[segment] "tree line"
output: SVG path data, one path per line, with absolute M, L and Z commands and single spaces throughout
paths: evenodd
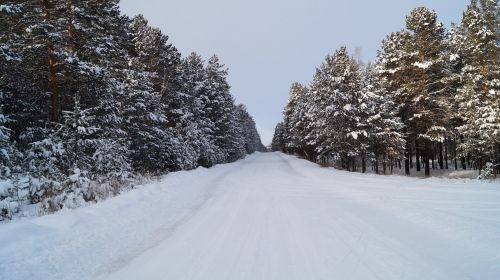
M 264 150 L 253 119 L 244 106 L 235 104 L 227 79 L 228 71 L 215 55 L 206 61 L 195 52 L 184 58 L 159 29 L 149 25 L 147 20 L 141 15 L 131 18 L 121 15 L 118 0 L 46 0 L 40 1 L 21 0 L 17 1 L 3 1 L 0 5 L 0 179 L 8 180 L 9 186 L 0 186 L 0 220 L 23 210 L 28 205 L 36 204 L 43 213 L 98 200 L 117 193 L 134 177 L 145 175 L 156 175 L 235 161 L 250 153 Z
M 432 169 L 477 169 L 482 178 L 494 176 L 500 172 L 500 21 L 498 0 L 472 0 L 465 10 L 460 24 L 453 25 L 448 32 L 439 21 L 436 12 L 424 7 L 415 8 L 406 18 L 406 29 L 389 34 L 382 43 L 375 62 L 364 65 L 349 54 L 346 47 L 342 47 L 327 57 L 316 72 L 312 81 L 308 87 L 295 82 L 291 87 L 289 99 L 284 111 L 284 120 L 277 125 L 272 144 L 273 150 L 299 154 L 311 160 L 325 164 L 333 164 L 346 170 L 366 172 L 368 163 L 376 173 L 392 173 L 392 168 L 404 166 L 405 174 L 410 175 L 412 168 L 430 177 Z

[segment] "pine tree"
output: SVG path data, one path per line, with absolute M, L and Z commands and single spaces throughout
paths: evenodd
M 265 147 L 262 145 L 260 137 L 256 128 L 256 124 L 252 117 L 247 111 L 246 107 L 240 104 L 236 108 L 239 120 L 242 127 L 243 135 L 245 145 L 245 149 L 247 154 L 251 154 L 257 151 L 261 152 L 265 151 Z
M 50 127 L 46 128 L 47 136 L 40 141 L 33 142 L 23 156 L 22 167 L 23 175 L 15 179 L 15 186 L 17 199 L 20 204 L 39 204 L 43 212 L 53 212 L 63 208 L 58 202 L 56 197 L 61 194 L 67 189 L 65 183 L 68 177 L 62 165 L 64 161 L 65 149 L 63 140 L 60 138 L 61 130 L 61 125 L 53 123 Z
M 12 172 L 14 156 L 14 150 L 13 143 L 11 139 L 11 130 L 7 126 L 11 120 L 9 116 L 4 113 L 4 95 L 0 90 L 0 179 L 4 179 L 8 178 L 12 176 Z
M 382 73 L 386 80 L 386 90 L 394 95 L 395 100 L 404 105 L 400 108 L 399 115 L 404 124 L 407 144 L 405 151 L 405 170 L 409 175 L 412 156 L 412 148 L 416 151 L 417 169 L 419 169 L 419 160 L 422 155 L 424 159 L 426 176 L 430 176 L 430 159 L 434 157 L 434 145 L 442 151 L 443 143 L 448 136 L 447 125 L 451 117 L 451 109 L 445 76 L 448 70 L 444 32 L 442 24 L 438 22 L 436 13 L 423 7 L 413 9 L 406 19 L 407 31 L 402 31 L 391 34 L 384 42 L 382 50 L 379 55 Z M 439 158 L 442 167 L 443 159 Z
M 412 11 L 406 20 L 408 29 L 412 32 L 413 41 L 418 43 L 413 45 L 412 51 L 417 54 L 416 61 L 413 62 L 412 75 L 413 79 L 408 86 L 413 97 L 410 104 L 415 109 L 415 113 L 410 117 L 409 121 L 415 129 L 416 136 L 416 140 L 423 143 L 423 147 L 415 145 L 424 155 L 425 171 L 426 176 L 430 176 L 430 167 L 431 151 L 432 145 L 437 143 L 442 148 L 442 144 L 447 136 L 446 125 L 451 117 L 450 113 L 451 111 L 444 76 L 446 72 L 447 62 L 445 57 L 444 30 L 442 23 L 438 22 L 436 13 L 425 8 L 417 8 Z M 444 162 L 441 158 L 439 162 Z
M 392 99 L 393 96 L 388 94 L 385 90 L 383 84 L 383 80 L 378 73 L 380 68 L 371 64 L 366 67 L 363 77 L 363 88 L 359 100 L 359 112 L 360 120 L 358 124 L 358 133 L 359 146 L 362 163 L 362 172 L 365 172 L 366 168 L 365 160 L 367 157 L 374 161 L 375 171 L 378 173 L 379 162 L 382 161 L 385 173 L 388 161 L 396 160 L 401 158 L 405 144 L 404 135 L 401 133 L 404 126 L 397 114 L 399 109 L 397 104 Z
M 92 173 L 94 164 L 92 156 L 101 144 L 101 139 L 98 138 L 101 128 L 95 126 L 95 116 L 92 109 L 82 109 L 78 95 L 75 99 L 74 109 L 71 111 L 63 112 L 63 123 L 61 129 L 59 129 L 60 138 L 63 142 L 64 151 L 63 155 L 64 159 L 61 163 L 66 165 L 61 168 L 68 171 L 68 181 L 65 183 L 68 189 L 78 192 L 77 197 L 81 194 L 86 201 L 95 200 L 94 195 L 90 189 L 91 182 L 97 179 L 97 174 Z
M 206 88 L 207 78 L 205 67 L 205 62 L 197 53 L 192 53 L 183 60 L 180 67 L 181 77 L 181 88 L 179 94 L 175 99 L 174 111 L 181 122 L 178 126 L 180 130 L 180 134 L 185 136 L 185 143 L 190 145 L 192 151 L 189 158 L 193 165 L 200 165 L 205 167 L 209 167 L 219 162 L 224 162 L 222 151 L 217 147 L 213 133 L 215 129 L 215 123 L 209 116 L 212 109 Z
M 295 125 L 291 128 L 291 132 L 297 142 L 294 145 L 300 146 L 301 150 L 301 154 L 307 158 L 312 161 L 316 161 L 316 157 L 317 157 L 315 149 L 316 141 L 312 134 L 315 123 L 314 108 L 314 100 L 312 91 L 308 88 L 304 88 L 305 91 L 298 97 L 297 104 L 291 118 L 296 121 Z
M 1 101 L 6 122 L 4 126 L 9 133 L 11 150 L 16 157 L 16 162 L 10 168 L 14 173 L 9 176 L 13 181 L 15 186 L 12 196 L 19 203 L 44 203 L 55 194 L 62 190 L 65 177 L 58 164 L 62 157 L 63 146 L 61 141 L 54 135 L 58 125 L 48 124 L 48 120 L 57 119 L 59 107 L 57 103 L 58 92 L 57 81 L 63 77 L 56 64 L 65 56 L 62 50 L 63 41 L 62 37 L 63 23 L 57 19 L 63 16 L 63 6 L 61 2 L 43 1 L 11 1 L 2 5 L 0 20 L 0 30 L 6 28 L 7 32 L 0 32 L 0 72 L 0 90 L 3 96 Z
M 460 77 L 464 66 L 463 60 L 459 52 L 460 48 L 459 46 L 463 40 L 460 28 L 460 26 L 453 24 L 449 32 L 446 44 L 447 48 L 446 53 L 446 57 L 448 57 L 448 72 L 445 78 L 443 79 L 449 93 L 451 116 L 447 128 L 448 134 L 449 134 L 446 155 L 447 156 L 449 152 L 454 162 L 455 169 L 459 169 L 458 162 L 460 158 L 462 168 L 466 170 L 465 161 L 465 157 L 461 157 L 458 153 L 458 144 L 461 140 L 461 136 L 457 128 L 463 125 L 464 121 L 459 114 L 459 90 L 463 85 L 463 79 Z M 448 162 L 446 161 L 447 169 L 448 167 Z
M 168 41 L 168 37 L 157 28 L 150 27 L 147 21 L 143 16 L 139 15 L 132 20 L 130 27 L 130 35 L 133 45 L 130 64 L 132 69 L 138 77 L 129 79 L 134 86 L 139 88 L 139 94 L 135 95 L 136 90 L 132 89 L 130 93 L 136 101 L 129 102 L 128 109 L 133 120 L 132 135 L 128 136 L 134 148 L 134 163 L 135 169 L 141 172 L 149 172 L 156 174 L 190 168 L 194 167 L 195 157 L 192 147 L 184 134 L 183 114 L 190 115 L 182 110 L 189 110 L 189 103 L 185 102 L 185 95 L 180 90 L 179 80 L 182 73 L 178 70 L 180 63 L 180 54 Z
M 299 83 L 293 83 L 290 89 L 288 102 L 283 113 L 284 115 L 284 122 L 283 122 L 285 133 L 284 137 L 286 142 L 286 147 L 289 152 L 302 152 L 303 146 L 302 140 L 303 140 L 297 132 L 297 128 L 296 128 L 299 124 L 299 115 L 297 114 L 299 111 L 299 103 L 303 95 L 305 95 L 308 89 Z
M 207 63 L 206 70 L 207 75 L 206 84 L 207 97 L 209 101 L 211 112 L 209 117 L 215 125 L 214 134 L 215 143 L 222 151 L 224 162 L 231 162 L 241 158 L 245 155 L 244 143 L 242 135 L 243 134 L 241 124 L 239 123 L 233 98 L 230 94 L 230 87 L 226 79 L 227 75 L 227 71 L 219 61 L 218 56 L 212 56 Z
M 315 109 L 313 95 L 309 89 L 299 83 L 293 83 L 290 89 L 288 102 L 283 113 L 284 119 L 281 130 L 282 135 L 279 136 L 284 146 L 283 151 L 291 153 L 297 153 L 307 158 L 312 161 L 316 161 L 316 153 L 315 149 L 317 140 L 314 136 L 313 132 L 313 128 L 315 124 L 314 117 L 312 109 Z
M 498 1 L 486 0 L 482 1 L 472 1 L 465 12 L 461 24 L 452 39 L 456 52 L 456 56 L 460 58 L 463 65 L 460 73 L 463 83 L 459 91 L 459 116 L 465 121 L 458 129 L 464 139 L 459 147 L 463 156 L 472 156 L 478 169 L 481 170 L 485 162 L 499 162 L 498 158 L 500 127 L 499 99 L 500 85 L 499 48 L 498 44 L 499 38 Z
M 0 76 L 0 179 L 5 179 L 12 176 L 14 155 L 14 144 L 12 131 L 9 127 L 13 123 L 12 112 L 8 113 L 6 107 L 12 104 L 8 103 L 14 101 L 12 97 L 16 86 L 19 87 L 20 85 L 13 86 L 13 82 L 16 81 L 15 74 L 16 65 L 21 59 L 18 53 L 14 50 L 17 42 L 14 37 L 15 27 L 22 13 L 21 5 L 11 4 L 3 4 L 0 9 L 0 73 L 3 73 Z
M 71 55 L 71 63 L 68 67 L 70 72 L 67 76 L 75 76 L 76 72 L 79 76 L 74 79 L 75 83 L 78 87 L 75 98 L 79 99 L 84 110 L 90 109 L 95 117 L 92 124 L 100 129 L 99 134 L 95 136 L 95 140 L 101 143 L 89 155 L 95 164 L 92 172 L 109 180 L 116 180 L 121 177 L 125 177 L 130 170 L 125 131 L 121 129 L 123 120 L 120 110 L 120 102 L 118 94 L 123 84 L 123 71 L 127 66 L 126 56 L 128 51 L 124 47 L 126 19 L 120 15 L 118 1 L 107 0 L 105 1 L 67 1 L 67 33 L 72 44 L 68 50 Z
M 62 76 L 56 64 L 64 54 L 60 52 L 62 23 L 55 19 L 62 15 L 61 8 L 61 3 L 53 3 L 49 1 L 12 1 L 3 5 L 0 18 L 0 29 L 6 28 L 6 32 L 0 32 L 0 69 L 2 73 L 0 77 L 0 87 L 4 95 L 4 112 L 9 115 L 12 121 L 9 126 L 11 130 L 13 139 L 21 150 L 29 149 L 30 144 L 44 139 L 49 132 L 46 128 L 47 119 L 58 118 L 58 94 L 57 79 Z
M 162 67 L 172 67 L 168 59 L 160 61 L 163 51 L 171 50 L 167 42 L 167 37 L 162 34 L 159 29 L 150 27 L 144 17 L 138 15 L 129 23 L 128 34 L 130 44 L 128 58 L 129 69 L 127 69 L 124 87 L 122 93 L 122 114 L 124 118 L 124 129 L 127 133 L 130 148 L 133 168 L 136 172 L 158 174 L 171 170 L 179 169 L 175 147 L 180 144 L 172 145 L 179 142 L 169 127 L 168 111 L 169 109 L 166 98 L 162 95 L 162 81 L 159 77 L 161 73 L 166 72 Z
M 47 108 L 43 108 L 48 116 L 50 121 L 56 123 L 60 121 L 60 112 L 66 108 L 62 108 L 60 103 L 62 84 L 70 81 L 64 72 L 64 66 L 67 61 L 71 60 L 69 51 L 71 44 L 66 33 L 69 26 L 66 21 L 68 4 L 70 2 L 64 1 L 22 1 L 23 13 L 23 18 L 20 22 L 21 28 L 27 30 L 21 38 L 20 51 L 21 55 L 29 65 L 23 65 L 22 69 L 29 69 L 34 78 L 31 86 L 36 90 L 34 95 L 39 100 L 33 100 L 32 103 L 48 104 Z M 46 92 L 50 92 L 49 100 L 43 100 L 47 98 Z M 29 81 L 28 76 L 25 81 Z
M 331 158 L 340 160 L 343 168 L 349 169 L 357 153 L 356 148 L 357 135 L 355 134 L 357 121 L 356 117 L 357 111 L 356 105 L 361 86 L 361 78 L 358 64 L 347 52 L 347 48 L 343 47 L 335 52 L 333 56 L 327 56 L 326 60 L 318 70 L 311 86 L 313 97 L 314 107 L 310 110 L 316 120 L 311 136 L 316 138 L 316 152 L 325 162 L 330 160 Z
M 383 41 L 381 50 L 378 55 L 380 67 L 379 71 L 384 79 L 384 90 L 393 95 L 393 100 L 400 105 L 398 114 L 405 126 L 403 130 L 406 142 L 405 153 L 405 172 L 408 176 L 410 173 L 411 145 L 415 138 L 415 130 L 411 125 L 409 119 L 415 114 L 415 110 L 411 105 L 412 96 L 408 86 L 412 78 L 412 74 L 410 65 L 416 60 L 415 55 L 410 48 L 412 40 L 411 34 L 407 31 L 402 30 L 397 32 L 392 33 Z
M 285 146 L 284 136 L 283 123 L 282 124 L 281 122 L 277 124 L 275 129 L 272 141 L 271 148 L 274 151 L 279 151 L 284 152 Z

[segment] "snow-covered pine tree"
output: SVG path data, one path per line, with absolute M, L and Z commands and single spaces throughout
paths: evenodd
M 358 63 L 348 53 L 346 47 L 342 47 L 335 52 L 332 56 L 328 55 L 325 61 L 318 70 L 311 85 L 311 89 L 313 97 L 313 106 L 310 113 L 314 115 L 316 122 L 310 136 L 316 138 L 316 151 L 321 159 L 326 162 L 331 159 L 339 160 L 343 168 L 348 169 L 355 166 L 354 162 L 357 155 L 357 151 L 356 147 L 357 143 L 356 125 L 358 120 L 356 104 L 361 87 L 361 77 Z
M 21 56 L 28 65 L 20 66 L 24 69 L 30 71 L 35 79 L 32 79 L 37 86 L 35 88 L 38 93 L 34 95 L 39 100 L 33 100 L 33 103 L 39 102 L 44 105 L 49 104 L 48 108 L 42 108 L 48 113 L 50 122 L 59 122 L 60 112 L 61 108 L 59 103 L 60 95 L 60 82 L 65 78 L 60 66 L 67 58 L 67 53 L 65 50 L 68 46 L 65 34 L 66 28 L 66 21 L 61 19 L 66 19 L 66 1 L 21 1 L 23 9 L 23 17 L 20 23 L 26 31 L 21 38 L 22 42 L 19 43 Z M 45 120 L 45 116 L 37 119 Z M 21 98 L 28 101 L 31 98 Z M 29 81 L 28 76 L 25 81 Z M 29 94 L 29 90 L 24 92 Z
M 14 143 L 11 138 L 11 130 L 7 127 L 11 120 L 9 116 L 4 113 L 4 93 L 0 90 L 0 181 L 12 179 L 16 170 L 15 153 L 15 148 Z M 14 200 L 12 182 L 3 182 L 3 186 L 0 186 L 0 221 L 11 218 L 13 214 L 17 209 L 18 204 Z M 7 183 L 11 186 L 5 186 Z
M 314 108 L 312 100 L 313 100 L 311 91 L 307 88 L 304 87 L 304 92 L 298 97 L 297 104 L 291 116 L 295 123 L 290 132 L 293 136 L 295 141 L 294 145 L 300 147 L 300 152 L 303 156 L 312 161 L 316 161 L 315 140 L 310 138 L 311 132 L 314 126 L 315 118 L 313 114 L 311 113 L 313 108 Z
M 36 141 L 30 144 L 30 148 L 24 152 L 22 163 L 22 176 L 16 177 L 14 182 L 15 188 L 15 196 L 17 200 L 21 205 L 30 204 L 39 204 L 39 210 L 43 213 L 56 211 L 62 208 L 62 204 L 59 204 L 58 196 L 67 190 L 65 185 L 68 175 L 61 164 L 64 162 L 65 149 L 63 141 L 60 137 L 61 129 L 61 125 L 53 123 L 46 128 L 47 136 L 40 141 Z
M 64 141 L 64 146 L 63 161 L 59 162 L 63 164 L 62 169 L 67 171 L 68 176 L 68 180 L 65 184 L 65 188 L 75 196 L 71 199 L 78 199 L 82 198 L 86 201 L 95 200 L 95 195 L 91 188 L 91 182 L 96 180 L 97 174 L 92 173 L 94 162 L 90 155 L 93 155 L 100 145 L 99 133 L 101 129 L 95 126 L 95 116 L 92 109 L 82 109 L 79 95 L 75 96 L 73 111 L 69 111 L 63 112 L 63 123 L 61 129 L 58 130 L 60 138 Z M 65 199 L 61 198 L 63 204 Z
M 89 191 L 94 193 L 85 194 L 85 200 L 96 199 L 117 192 L 120 183 L 127 177 L 130 170 L 126 139 L 126 133 L 121 129 L 122 119 L 118 92 L 122 86 L 122 71 L 126 66 L 126 50 L 123 45 L 126 33 L 124 28 L 126 21 L 120 14 L 117 1 L 110 0 L 102 1 L 77 1 L 67 0 L 65 8 L 65 44 L 63 50 L 66 58 L 60 68 L 66 80 L 61 81 L 59 102 L 61 109 L 65 111 L 66 119 L 70 116 L 78 116 L 83 112 L 89 115 L 83 127 L 88 130 L 96 129 L 96 133 L 88 135 L 86 141 L 95 143 L 92 148 L 88 147 L 80 156 L 90 163 L 84 167 L 89 169 L 75 168 L 83 181 L 99 180 L 102 188 Z M 69 161 L 63 164 L 69 168 L 68 174 L 75 174 L 74 167 L 77 162 L 68 156 Z M 68 134 L 63 134 L 63 141 L 70 142 L 64 137 Z M 69 120 L 63 120 L 67 126 Z M 82 176 L 88 176 L 85 180 Z M 75 187 L 79 189 L 78 183 Z
M 461 168 L 466 169 L 465 158 L 458 153 L 458 145 L 460 142 L 461 136 L 458 131 L 458 127 L 462 126 L 464 122 L 459 113 L 459 90 L 463 85 L 463 81 L 461 77 L 463 66 L 464 66 L 462 58 L 459 52 L 463 39 L 461 30 L 459 25 L 453 24 L 448 34 L 446 42 L 446 53 L 445 57 L 449 58 L 448 65 L 448 72 L 444 79 L 443 79 L 448 91 L 451 110 L 451 117 L 447 126 L 448 136 L 445 156 L 451 155 L 451 159 L 454 164 L 454 168 L 458 170 L 459 166 L 458 161 L 460 160 L 460 164 Z M 446 165 L 448 169 L 448 160 L 446 160 Z
M 408 86 L 412 77 L 410 65 L 416 60 L 415 55 L 409 47 L 412 41 L 411 34 L 407 31 L 403 30 L 391 33 L 382 43 L 382 49 L 378 52 L 379 69 L 379 73 L 384 79 L 384 90 L 389 94 L 393 95 L 393 100 L 400 105 L 398 114 L 405 126 L 403 130 L 406 142 L 405 153 L 405 172 L 408 176 L 410 173 L 411 145 L 414 141 L 415 137 L 415 129 L 410 126 L 409 118 L 414 115 L 415 111 L 411 105 L 412 96 Z
M 0 87 L 4 95 L 4 112 L 9 115 L 12 120 L 9 125 L 13 139 L 21 150 L 29 149 L 30 144 L 44 139 L 50 133 L 46 128 L 47 119 L 58 118 L 58 90 L 57 82 L 62 76 L 57 66 L 61 56 L 62 36 L 61 32 L 63 23 L 56 19 L 62 16 L 61 3 L 53 3 L 49 1 L 8 1 L 2 3 L 2 7 L 0 19 L 0 29 L 6 28 L 5 32 L 0 32 L 0 67 L 2 71 L 0 78 Z
M 184 142 L 190 145 L 191 151 L 189 155 L 189 159 L 192 165 L 208 167 L 224 160 L 222 150 L 215 144 L 215 137 L 213 133 L 215 129 L 215 123 L 210 117 L 212 106 L 210 96 L 210 92 L 206 91 L 207 75 L 205 68 L 205 62 L 200 55 L 192 52 L 189 56 L 183 59 L 179 69 L 181 74 L 180 79 L 180 90 L 173 106 L 172 111 L 179 120 L 178 130 L 181 135 L 185 138 Z
M 444 32 L 443 26 L 437 19 L 436 13 L 424 7 L 413 9 L 406 19 L 407 31 L 392 33 L 383 43 L 382 50 L 379 54 L 379 59 L 381 66 L 381 71 L 386 80 L 386 88 L 389 93 L 393 94 L 396 102 L 402 104 L 399 113 L 401 119 L 405 125 L 405 130 L 407 145 L 405 152 L 405 170 L 409 175 L 412 156 L 412 150 L 415 150 L 418 171 L 420 167 L 420 158 L 424 157 L 426 176 L 430 176 L 430 160 L 434 159 L 437 149 L 441 168 L 444 161 L 442 155 L 443 143 L 447 137 L 447 125 L 451 116 L 451 110 L 445 77 L 448 69 Z
M 123 129 L 122 102 L 120 93 L 124 83 L 124 70 L 128 68 L 127 53 L 128 39 L 127 27 L 128 19 L 120 13 L 118 0 L 108 0 L 104 1 L 87 1 L 87 19 L 95 30 L 87 28 L 87 32 L 91 34 L 92 38 L 97 41 L 91 50 L 98 66 L 103 69 L 101 88 L 98 93 L 94 87 L 90 89 L 99 95 L 99 102 L 95 112 L 96 120 L 96 125 L 100 126 L 101 130 L 98 137 L 99 145 L 92 156 L 93 164 L 92 172 L 98 176 L 97 180 L 100 188 L 96 189 L 96 195 L 100 198 L 116 193 L 125 185 L 125 181 L 129 178 L 132 169 L 127 140 L 127 132 Z
M 219 131 L 227 131 L 226 139 L 222 140 L 220 136 L 219 142 L 224 153 L 227 157 L 226 158 L 226 162 L 233 162 L 238 160 L 244 158 L 247 153 L 245 147 L 245 135 L 244 128 L 238 117 L 238 111 L 232 96 L 228 96 L 230 97 L 230 101 L 228 100 L 227 104 L 230 108 L 227 113 L 225 122 L 222 125 L 222 129 Z
M 231 162 L 241 158 L 246 154 L 244 146 L 244 140 L 242 128 L 239 122 L 233 98 L 230 94 L 230 87 L 226 79 L 227 75 L 227 71 L 219 61 L 218 56 L 212 56 L 207 63 L 206 70 L 207 75 L 206 84 L 207 97 L 210 103 L 211 110 L 210 118 L 215 125 L 214 132 L 215 143 L 222 151 L 224 162 Z
M 162 95 L 163 87 L 163 80 L 159 78 L 164 72 L 171 71 L 162 68 L 167 67 L 175 67 L 179 56 L 162 52 L 177 52 L 166 43 L 168 38 L 161 33 L 159 29 L 150 27 L 147 21 L 142 15 L 133 18 L 128 26 L 129 48 L 128 61 L 129 67 L 126 71 L 126 77 L 122 95 L 122 112 L 124 119 L 123 129 L 127 132 L 128 142 L 130 149 L 133 167 L 136 172 L 158 174 L 179 169 L 179 162 L 177 158 L 180 151 L 175 149 L 181 144 L 170 127 L 172 122 L 167 116 L 169 112 L 168 98 Z M 165 96 L 171 92 L 165 88 Z M 169 60 L 175 57 L 175 63 Z
M 22 60 L 18 53 L 14 50 L 17 42 L 14 36 L 14 32 L 17 31 L 15 27 L 22 14 L 20 5 L 13 4 L 3 4 L 0 9 L 0 73 L 2 73 L 0 76 L 0 179 L 5 179 L 11 177 L 14 165 L 14 151 L 15 147 L 11 128 L 9 128 L 12 124 L 13 120 L 11 115 L 15 112 L 8 113 L 6 108 L 10 103 L 15 101 L 13 94 L 20 85 L 13 84 L 16 80 L 15 73 L 21 70 L 15 66 Z
M 285 146 L 284 136 L 283 123 L 281 122 L 277 124 L 275 129 L 272 141 L 271 146 L 272 151 L 279 151 L 284 152 Z
M 11 133 L 10 138 L 11 144 L 15 144 L 15 154 L 19 156 L 14 166 L 16 174 L 11 174 L 15 187 L 13 196 L 18 203 L 37 203 L 42 202 L 46 204 L 46 208 L 51 208 L 56 204 L 46 203 L 49 199 L 63 188 L 62 183 L 65 179 L 65 175 L 61 170 L 59 164 L 64 150 L 61 140 L 54 134 L 58 127 L 57 123 L 48 124 L 53 120 L 57 121 L 59 116 L 59 88 L 58 81 L 65 78 L 57 64 L 64 60 L 65 55 L 63 51 L 64 41 L 62 32 L 66 23 L 60 20 L 64 14 L 64 6 L 62 2 L 44 1 L 9 1 L 2 3 L 0 29 L 7 28 L 7 32 L 0 32 L 0 43 L 2 51 L 0 53 L 0 88 L 4 96 L 2 103 L 4 112 L 10 120 L 6 126 Z
M 316 151 L 315 151 L 317 139 L 313 135 L 312 130 L 315 124 L 314 112 L 310 111 L 310 110 L 315 108 L 313 96 L 308 88 L 299 83 L 296 82 L 292 84 L 289 93 L 289 98 L 283 113 L 284 119 L 282 125 L 282 135 L 280 137 L 284 144 L 284 151 L 290 153 L 297 153 L 307 158 L 312 161 L 316 161 Z
M 410 82 L 407 86 L 412 98 L 409 105 L 414 108 L 415 112 L 408 120 L 415 129 L 415 139 L 419 144 L 415 145 L 417 150 L 423 155 L 425 167 L 425 175 L 430 177 L 430 160 L 434 158 L 433 146 L 437 146 L 439 151 L 439 160 L 441 168 L 443 168 L 443 143 L 447 136 L 446 126 L 451 116 L 451 111 L 448 92 L 446 90 L 446 84 L 444 80 L 448 64 L 448 60 L 445 56 L 445 38 L 443 25 L 437 19 L 437 15 L 435 12 L 423 7 L 413 9 L 406 19 L 406 23 L 407 29 L 411 32 L 412 42 L 409 48 L 411 52 L 416 54 L 414 62 L 410 65 L 412 74 Z
M 236 108 L 238 114 L 239 122 L 241 123 L 243 130 L 244 140 L 246 152 L 247 154 L 251 154 L 257 151 L 264 152 L 266 148 L 262 145 L 260 137 L 256 128 L 256 125 L 254 120 L 247 110 L 245 106 L 240 104 L 236 106 Z
M 308 90 L 307 88 L 299 83 L 296 82 L 292 84 L 289 93 L 289 98 L 283 113 L 284 117 L 283 122 L 285 132 L 284 136 L 286 144 L 286 148 L 289 153 L 301 153 L 303 149 L 303 140 L 298 133 L 295 132 L 299 129 L 295 127 L 300 124 L 299 121 L 299 109 L 300 103 L 302 96 L 306 94 Z
M 452 41 L 456 52 L 455 56 L 462 62 L 461 74 L 462 84 L 458 94 L 459 100 L 458 112 L 464 123 L 458 129 L 464 140 L 459 146 L 462 156 L 470 157 L 480 171 L 486 162 L 499 163 L 500 109 L 500 67 L 498 62 L 500 53 L 499 38 L 499 6 L 497 0 L 486 0 L 480 1 L 472 0 L 465 12 L 461 23 L 452 37 Z
M 382 161 L 383 171 L 385 173 L 388 162 L 392 168 L 393 160 L 398 160 L 402 157 L 405 144 L 404 135 L 402 134 L 403 124 L 397 115 L 399 107 L 392 99 L 394 96 L 386 93 L 383 84 L 383 80 L 378 72 L 379 66 L 368 64 L 363 74 L 363 88 L 359 100 L 359 114 L 360 120 L 358 123 L 359 147 L 362 164 L 362 172 L 366 171 L 365 159 L 371 159 L 374 163 L 376 173 L 379 173 L 379 162 Z
M 14 147 L 13 142 L 11 139 L 11 130 L 7 126 L 11 120 L 9 116 L 4 113 L 4 93 L 0 91 L 0 179 L 6 179 L 12 176 L 12 170 L 14 162 Z

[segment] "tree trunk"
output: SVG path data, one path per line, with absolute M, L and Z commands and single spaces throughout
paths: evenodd
M 496 159 L 496 166 L 495 170 L 496 170 L 495 174 L 495 178 L 497 178 L 497 175 L 500 174 L 500 144 L 497 144 L 496 147 L 496 151 L 495 155 Z
M 313 147 L 309 147 L 308 150 L 310 156 L 310 160 L 312 161 L 316 161 L 316 157 L 317 157 L 315 150 Z
M 310 157 L 306 149 L 303 149 L 302 153 L 304 154 L 304 157 L 310 161 L 311 161 Z
M 366 171 L 366 159 L 364 154 L 363 153 L 362 160 L 362 173 L 365 173 Z
M 457 145 L 457 141 L 456 138 L 453 142 L 453 154 L 454 158 L 455 170 L 458 170 L 458 162 Z
M 50 41 L 48 49 L 49 55 L 48 59 L 49 69 L 49 80 L 51 96 L 51 103 L 50 118 L 51 122 L 59 122 L 59 114 L 58 95 L 57 78 L 57 74 L 56 61 L 53 55 L 54 49 L 52 44 Z
M 424 156 L 425 173 L 425 177 L 430 177 L 430 157 L 427 155 Z
M 410 175 L 410 162 L 409 158 L 410 158 L 409 146 L 408 141 L 406 146 L 405 153 L 405 173 L 406 175 Z
M 421 171 L 420 150 L 417 145 L 415 153 L 416 155 L 416 171 L 419 172 Z
M 449 168 L 448 163 L 448 145 L 445 144 L 445 154 L 444 152 L 445 158 L 445 167 L 448 171 Z
M 425 177 L 430 177 L 430 150 L 429 145 L 430 144 L 426 143 L 424 159 L 425 163 Z
M 438 163 L 439 161 L 439 166 L 441 170 L 444 169 L 444 164 L 443 147 L 443 143 L 441 142 L 438 143 L 439 154 Z
M 432 164 L 432 169 L 435 169 L 435 156 L 434 149 L 429 149 L 428 152 L 430 155 L 431 160 Z
M 410 146 L 409 150 L 409 154 L 410 168 L 413 169 L 413 151 Z
M 55 50 L 54 43 L 50 37 L 48 36 L 46 45 L 47 47 L 48 58 L 47 59 L 49 71 L 49 83 L 51 104 L 50 113 L 50 122 L 58 122 L 59 120 L 58 88 L 57 73 L 57 63 L 55 55 Z M 47 7 L 44 6 L 48 4 L 43 4 L 44 12 L 44 17 L 47 22 L 52 22 L 52 17 Z

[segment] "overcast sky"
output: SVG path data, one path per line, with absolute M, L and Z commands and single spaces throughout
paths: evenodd
M 282 119 L 282 109 L 286 102 L 290 85 L 294 80 L 308 85 L 316 68 L 321 63 L 326 55 L 344 44 L 352 50 L 362 48 L 362 59 L 366 61 L 373 60 L 382 40 L 389 33 L 403 28 L 405 15 L 414 7 L 425 6 L 436 10 L 441 21 L 447 26 L 452 22 L 459 22 L 463 11 L 467 4 L 468 0 L 380 0 L 350 1 L 342 0 L 199 0 L 121 0 L 122 12 L 131 16 L 141 13 L 148 19 L 151 25 L 158 27 L 170 37 L 170 42 L 179 49 L 184 57 L 194 50 L 206 58 L 216 53 L 229 70 L 229 82 L 237 102 L 245 104 L 256 121 L 264 143 L 270 143 L 275 125 Z

